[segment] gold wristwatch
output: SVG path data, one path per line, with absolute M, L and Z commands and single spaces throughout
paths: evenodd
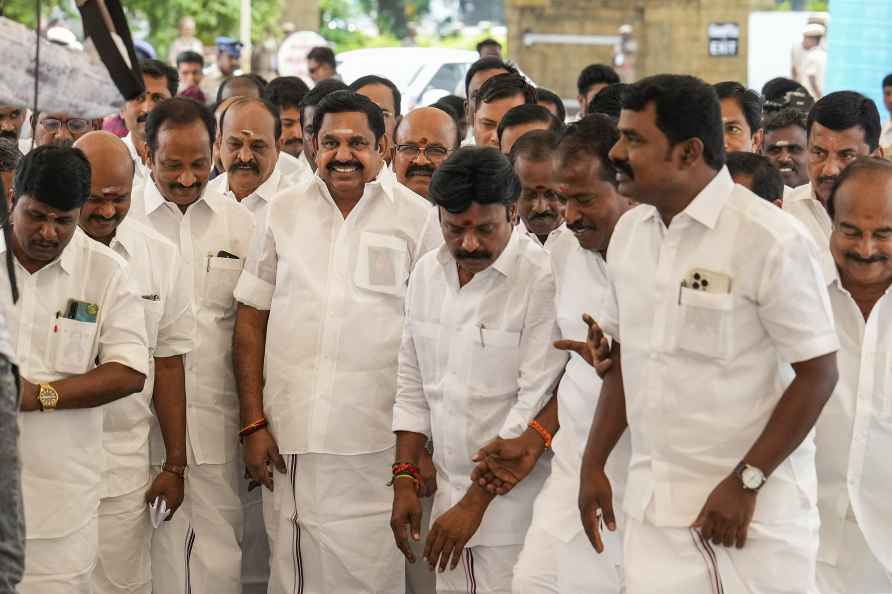
M 48 384 L 39 384 L 38 402 L 42 410 L 47 412 L 55 410 L 58 404 L 60 398 L 58 393 L 52 385 Z

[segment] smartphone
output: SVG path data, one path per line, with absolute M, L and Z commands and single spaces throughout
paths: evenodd
M 88 323 L 96 323 L 99 309 L 97 304 L 90 303 L 73 299 L 69 299 L 65 317 L 66 318 Z
M 727 294 L 731 292 L 731 278 L 726 274 L 708 270 L 701 268 L 693 268 L 686 276 L 682 283 L 682 287 L 714 294 Z

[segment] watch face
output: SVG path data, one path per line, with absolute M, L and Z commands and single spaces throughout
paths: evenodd
M 764 480 L 761 472 L 751 467 L 747 467 L 742 471 L 741 476 L 742 483 L 747 489 L 754 490 L 760 488 Z

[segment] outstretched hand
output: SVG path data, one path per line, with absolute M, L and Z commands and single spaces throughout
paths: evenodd
M 609 356 L 610 352 L 610 343 L 598 324 L 589 314 L 583 314 L 582 318 L 588 327 L 588 334 L 585 342 L 564 339 L 555 341 L 554 345 L 556 349 L 575 352 L 594 368 L 602 379 L 612 365 L 613 361 Z

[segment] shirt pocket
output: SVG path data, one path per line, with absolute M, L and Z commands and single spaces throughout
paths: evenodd
M 53 356 L 54 368 L 58 373 L 75 374 L 84 374 L 90 369 L 95 358 L 93 348 L 97 332 L 97 323 L 86 322 L 65 318 L 55 319 L 54 335 L 55 349 Z
M 204 301 L 209 305 L 226 310 L 233 308 L 235 303 L 234 291 L 243 267 L 243 259 L 220 257 L 209 257 L 204 290 Z
M 470 371 L 469 386 L 474 393 L 485 396 L 502 396 L 516 393 L 518 389 L 518 382 L 520 355 L 520 343 L 521 333 L 517 332 L 489 329 L 478 326 L 464 329 L 463 334 L 468 345 L 470 360 Z
M 679 299 L 679 312 L 677 332 L 677 349 L 709 359 L 726 359 L 730 356 L 733 337 L 733 308 L 734 298 L 732 294 L 714 294 L 682 287 Z
M 878 374 L 879 388 L 876 392 L 881 400 L 881 402 L 877 403 L 882 415 L 882 420 L 886 423 L 892 423 L 892 351 L 877 353 L 877 360 L 881 362 L 881 367 Z
M 365 291 L 380 294 L 386 294 L 402 298 L 405 294 L 409 272 L 409 252 L 407 242 L 402 239 L 388 235 L 370 232 L 362 232 L 360 239 L 354 276 L 354 285 L 361 290 L 357 292 L 361 298 Z
M 157 346 L 160 324 L 163 314 L 163 302 L 158 299 L 149 299 L 143 296 L 142 301 L 144 308 L 144 312 L 146 323 L 146 327 L 148 343 L 150 354 L 154 352 Z

